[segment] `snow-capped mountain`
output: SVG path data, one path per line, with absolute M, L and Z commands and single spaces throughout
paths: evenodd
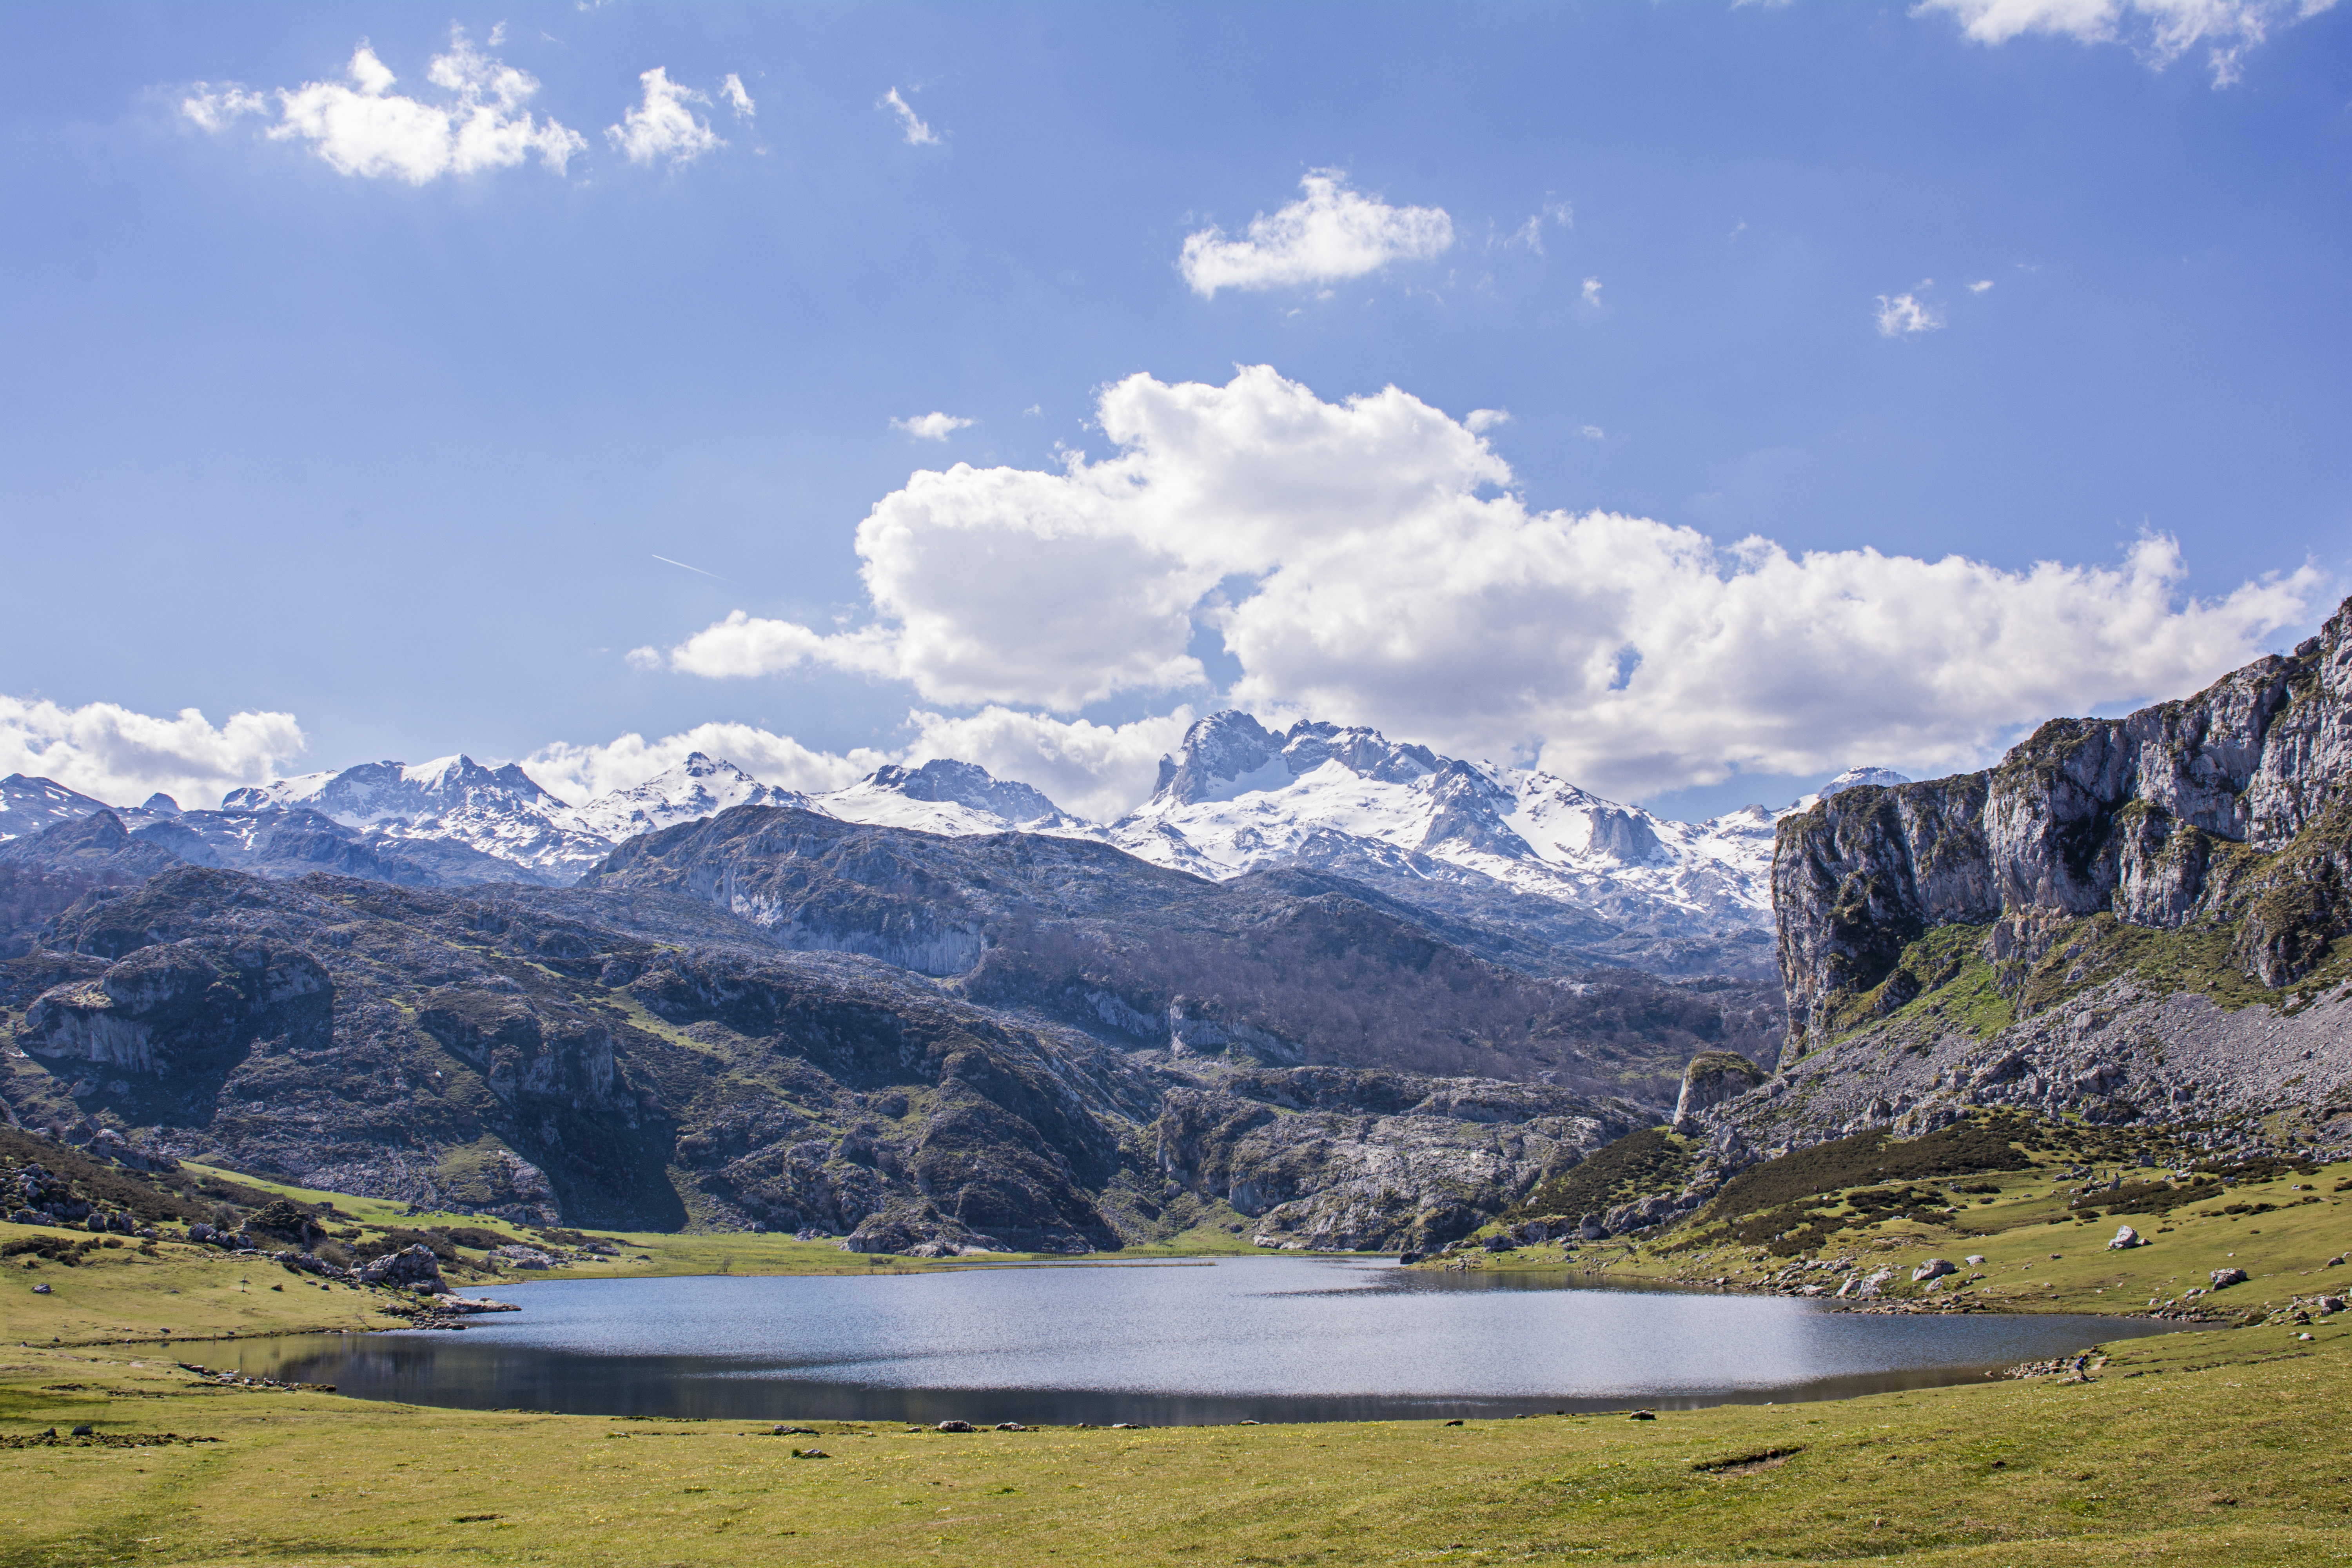
M 63 822 L 78 820 L 106 807 L 104 803 L 71 791 L 47 779 L 16 773 L 0 780 L 0 842 L 30 836 Z
M 1195 722 L 1175 757 L 1163 758 L 1158 789 L 1145 805 L 1110 827 L 1109 841 L 1141 858 L 1220 879 L 1285 864 L 1322 868 L 1373 884 L 1393 896 L 1456 916 L 1538 929 L 1550 940 L 1573 940 L 1588 949 L 1601 927 L 1636 940 L 1643 960 L 1654 965 L 1751 969 L 1762 966 L 1770 922 L 1769 869 L 1776 820 L 1820 797 L 1775 810 L 1755 805 L 1692 825 L 1608 800 L 1541 771 L 1444 758 L 1422 746 L 1391 742 L 1376 731 L 1303 721 L 1276 735 L 1243 712 L 1224 711 Z M 1824 794 L 1861 784 L 1905 782 L 1884 769 L 1853 769 L 1824 787 Z
M 1365 728 L 1303 721 L 1278 734 L 1231 710 L 1195 722 L 1143 806 L 1108 826 L 1072 817 L 1038 789 L 956 760 L 882 768 L 849 787 L 814 796 L 763 784 L 734 764 L 698 752 L 650 781 L 572 806 L 511 764 L 489 769 L 461 754 L 415 765 L 384 761 L 232 791 L 217 812 L 183 812 L 165 796 L 118 813 L 131 837 L 169 847 L 189 860 L 289 876 L 318 868 L 431 885 L 502 879 L 569 884 L 627 838 L 746 805 L 798 807 L 847 821 L 955 836 L 1017 831 L 1104 840 L 1151 862 L 1220 880 L 1291 865 L 1344 876 L 1403 901 L 1566 958 L 1636 963 L 1661 972 L 1765 973 L 1770 959 L 1769 864 L 1777 819 L 1846 788 L 1906 782 L 1887 769 L 1853 768 L 1788 807 L 1749 806 L 1694 825 L 1608 800 L 1542 771 L 1454 759 Z M 16 775 L 0 782 L 0 841 L 109 808 L 48 781 Z
M 532 871 L 559 875 L 568 879 L 600 861 L 612 847 L 611 837 L 572 822 L 570 806 L 541 787 L 515 763 L 490 770 L 461 754 L 415 765 L 389 761 L 357 765 L 336 773 L 316 773 L 230 792 L 223 800 L 223 812 L 255 812 L 275 807 L 306 806 L 348 827 L 375 829 L 393 838 L 450 839 Z
M 602 839 L 606 847 L 637 835 L 709 816 L 741 805 L 813 808 L 810 797 L 797 791 L 765 784 L 733 764 L 696 752 L 677 766 L 631 788 L 610 792 L 576 807 L 562 807 L 551 815 L 560 826 Z
M 1757 807 L 1692 826 L 1603 799 L 1547 773 L 1441 757 L 1422 746 L 1390 742 L 1376 731 L 1304 721 L 1277 735 L 1246 714 L 1228 710 L 1196 722 L 1177 756 L 1163 760 L 1160 784 L 1148 803 L 1111 828 L 1110 841 L 1147 859 L 1221 879 L 1289 861 L 1326 862 L 1345 852 L 1444 879 L 1448 868 L 1490 879 L 1514 890 L 1588 907 L 1649 902 L 1695 917 L 1753 925 L 1769 918 L 1769 870 L 1775 814 Z
M 1025 784 L 995 778 L 977 764 L 939 758 L 912 770 L 889 764 L 855 784 L 806 800 L 808 808 L 848 821 L 956 836 L 1017 830 L 1066 837 L 1103 837 L 1102 828 L 1065 814 L 1046 795 Z

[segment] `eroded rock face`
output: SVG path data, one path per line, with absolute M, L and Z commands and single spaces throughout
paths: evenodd
M 2142 710 L 2123 720 L 2053 720 L 1990 771 L 1925 783 L 1843 791 L 1780 824 L 1772 869 L 1780 962 L 1790 1013 L 1784 1066 L 1843 1029 L 1899 1009 L 1939 980 L 1899 966 L 1906 949 L 1932 929 L 1952 924 L 1989 926 L 1983 955 L 1991 962 L 2034 963 L 2074 921 L 2102 914 L 2163 930 L 2208 920 L 2236 923 L 2234 960 L 2268 987 L 2292 983 L 2321 961 L 2332 938 L 2352 930 L 2352 600 L 2289 658 L 2262 658 L 2194 697 Z
M 43 1058 L 78 1059 L 106 1068 L 159 1076 L 176 1067 L 227 1062 L 242 1056 L 255 1039 L 275 1036 L 298 1047 L 324 1039 L 331 1009 L 331 985 L 324 970 L 305 952 L 268 942 L 211 938 L 173 942 L 144 949 L 109 967 L 98 977 L 51 988 L 31 1003 L 17 1036 L 18 1047 Z

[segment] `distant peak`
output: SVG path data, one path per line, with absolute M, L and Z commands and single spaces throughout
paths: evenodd
M 1889 787 L 1913 782 L 1909 777 L 1889 769 L 1865 765 L 1849 768 L 1824 784 L 1819 793 L 1822 798 L 1856 787 Z
M 925 802 L 958 804 L 1001 817 L 1008 823 L 1027 823 L 1062 815 L 1055 802 L 1041 791 L 1019 781 L 997 779 L 980 764 L 940 757 L 912 768 L 888 763 L 861 781 L 866 788 Z

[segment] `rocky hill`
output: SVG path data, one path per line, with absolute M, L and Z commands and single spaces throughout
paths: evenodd
M 1951 1122 L 1976 1106 L 2012 1106 L 2097 1121 L 2196 1124 L 2234 1140 L 2263 1122 L 2270 1138 L 2352 1143 L 2352 600 L 2312 640 L 2231 673 L 2201 693 L 2113 720 L 2053 720 L 1985 773 L 1836 795 L 1780 824 L 1772 878 L 1790 1025 L 1775 1078 L 1715 1111 L 1718 1126 L 1752 1142 L 1798 1143 L 1875 1126 L 1911 1133 Z
M 612 873 L 584 889 L 428 889 L 320 875 L 291 881 L 180 865 L 131 889 L 102 889 L 49 923 L 35 951 L 0 963 L 0 1000 L 15 1046 L 0 1086 L 12 1121 L 142 1157 L 193 1154 L 310 1185 L 457 1206 L 542 1223 L 767 1228 L 840 1235 L 860 1250 L 1098 1248 L 1213 1224 L 1281 1246 L 1424 1246 L 1462 1234 L 1655 1112 L 1558 1086 L 1348 1066 L 1283 1066 L 1192 1036 L 1122 1047 L 1036 1013 L 992 1005 L 909 969 L 844 952 L 789 951 L 705 896 Z M 1150 899 L 1157 870 L 1107 894 L 1050 864 L 1023 876 L 1008 852 L 997 900 L 1094 911 Z M 876 835 L 795 811 L 747 807 L 718 820 Z

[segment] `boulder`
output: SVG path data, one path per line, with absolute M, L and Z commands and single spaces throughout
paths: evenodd
M 373 1259 L 360 1270 L 360 1280 L 370 1286 L 432 1287 L 436 1294 L 441 1292 L 443 1282 L 436 1259 L 430 1247 L 417 1243 L 396 1252 Z
M 1580 1219 L 1578 1229 L 1578 1238 L 1584 1240 L 1596 1240 L 1604 1238 L 1608 1233 L 1601 1216 L 1595 1214 L 1585 1214 Z
M 2212 1270 L 2210 1277 L 2212 1289 L 2219 1289 L 2248 1281 L 2250 1276 L 2242 1269 L 2231 1267 Z
M 504 1266 L 525 1270 L 544 1270 L 553 1267 L 560 1259 L 549 1252 L 520 1244 L 509 1243 L 491 1249 L 489 1257 Z
M 1913 1271 L 1912 1278 L 1915 1283 L 1937 1279 L 1958 1271 L 1948 1260 L 1937 1258 L 1932 1258 L 1926 1260 Z
M 960 1419 L 950 1419 L 941 1421 L 936 1424 L 935 1430 L 944 1433 L 971 1433 L 978 1430 L 972 1424 Z
M 2120 1226 L 2116 1236 L 2107 1245 L 2107 1250 L 2128 1249 L 2141 1246 L 2146 1243 L 2132 1226 L 2126 1225 Z

